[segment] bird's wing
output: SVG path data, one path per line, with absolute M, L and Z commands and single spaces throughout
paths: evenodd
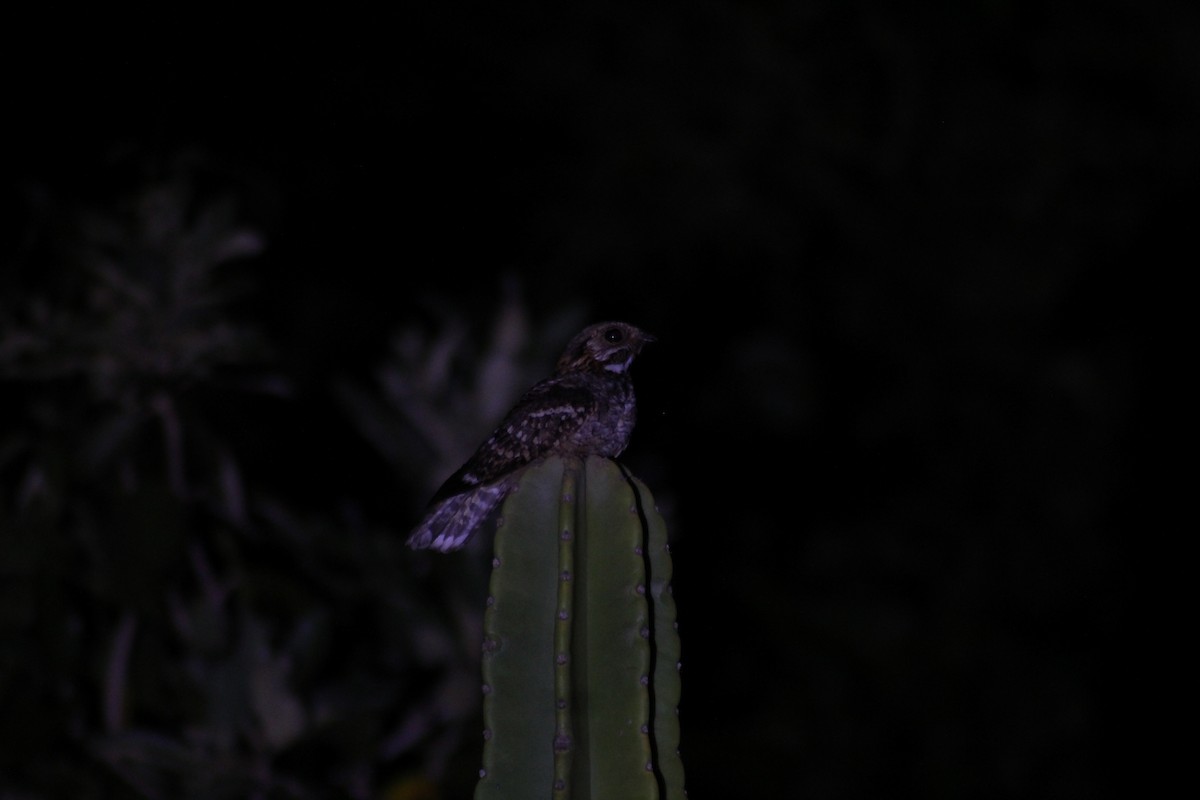
M 534 386 L 523 396 L 491 435 L 456 473 L 447 480 L 433 497 L 431 504 L 482 485 L 493 483 L 538 458 L 553 452 L 555 446 L 568 440 L 596 410 L 597 401 L 593 393 L 582 386 L 566 381 L 551 379 Z

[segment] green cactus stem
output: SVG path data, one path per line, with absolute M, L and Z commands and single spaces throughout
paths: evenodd
M 671 568 L 665 525 L 646 486 L 611 460 L 591 456 L 585 460 L 554 457 L 527 470 L 517 491 L 506 500 L 495 540 L 493 567 L 484 621 L 483 673 L 485 744 L 476 800 L 623 800 L 684 798 L 683 767 L 678 753 L 679 643 L 670 588 Z

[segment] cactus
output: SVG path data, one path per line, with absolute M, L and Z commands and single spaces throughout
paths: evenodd
M 504 505 L 494 545 L 493 567 L 484 622 L 483 674 L 485 742 L 476 800 L 590 800 L 683 799 L 683 767 L 678 753 L 679 645 L 669 581 L 672 573 L 664 523 L 647 488 L 613 461 L 595 456 L 582 459 L 553 457 L 529 469 Z

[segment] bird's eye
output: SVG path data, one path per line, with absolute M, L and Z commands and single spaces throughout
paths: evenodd
M 610 343 L 619 343 L 624 337 L 624 331 L 617 327 L 613 327 L 606 330 L 603 335 L 606 341 Z

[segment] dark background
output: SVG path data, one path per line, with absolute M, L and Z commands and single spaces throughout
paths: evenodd
M 900 8 L 884 2 L 617 4 L 594 10 L 475 10 L 443 4 L 354 18 L 138 19 L 138 35 L 32 47 L 7 70 L 0 332 L 0 798 L 456 798 L 469 796 L 479 762 L 477 649 L 488 543 L 448 557 L 409 553 L 402 540 L 428 496 L 584 323 L 624 318 L 659 337 L 634 367 L 642 417 L 624 461 L 651 486 L 671 528 L 684 659 L 683 752 L 691 797 L 1093 798 L 1117 793 L 1123 759 L 1114 721 L 1133 705 L 1115 642 L 1130 626 L 1134 469 L 1145 455 L 1131 425 L 1144 408 L 1146 273 L 1175 258 L 1198 177 L 1198 11 L 1109 3 L 997 2 Z

